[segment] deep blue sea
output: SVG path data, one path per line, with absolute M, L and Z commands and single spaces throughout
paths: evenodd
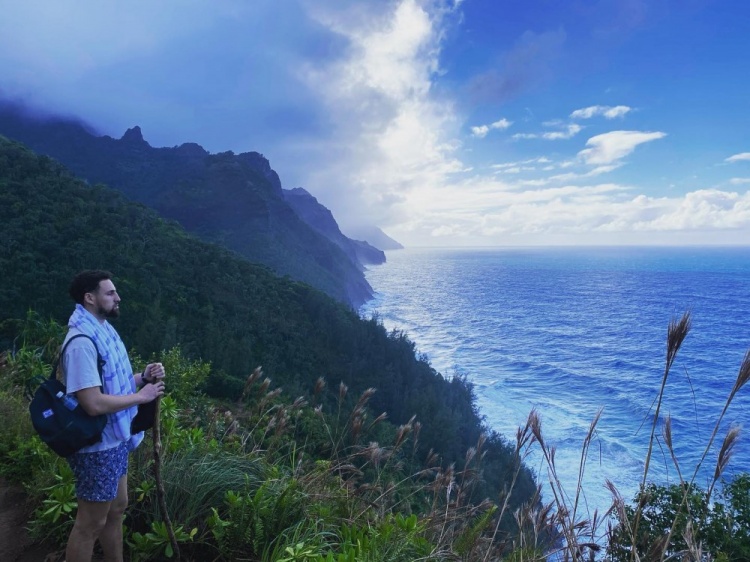
M 670 372 L 661 414 L 672 416 L 673 438 L 682 473 L 692 475 L 737 376 L 740 364 L 750 345 L 750 248 L 592 248 L 412 249 L 387 252 L 387 264 L 371 267 L 366 275 L 377 296 L 360 310 L 362 316 L 378 315 L 388 329 L 402 329 L 442 375 L 465 374 L 475 386 L 477 404 L 488 425 L 513 441 L 517 427 L 523 425 L 533 407 L 540 412 L 545 439 L 556 447 L 556 465 L 564 486 L 572 496 L 576 487 L 583 440 L 598 409 L 604 408 L 586 464 L 584 491 L 589 509 L 607 509 L 612 497 L 604 487 L 605 479 L 612 480 L 626 500 L 632 499 L 642 478 L 654 404 L 664 371 L 668 322 L 689 309 L 693 325 Z M 714 467 L 718 448 L 729 424 L 742 424 L 750 432 L 750 383 L 739 394 L 728 411 L 717 443 L 708 455 L 698 481 L 703 486 Z M 678 482 L 677 473 L 665 449 L 655 448 L 648 480 L 664 484 Z M 750 438 L 743 432 L 726 475 L 750 470 Z M 548 472 L 536 447 L 526 461 L 544 483 Z

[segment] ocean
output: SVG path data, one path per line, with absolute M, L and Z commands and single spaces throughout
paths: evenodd
M 665 368 L 667 326 L 690 310 L 693 325 L 670 371 L 660 417 L 671 416 L 674 445 L 682 475 L 692 476 L 734 383 L 744 356 L 750 347 L 750 248 L 564 247 L 560 248 L 448 249 L 409 249 L 387 252 L 387 264 L 370 267 L 366 274 L 377 295 L 360 309 L 362 317 L 377 315 L 388 329 L 403 330 L 443 376 L 464 375 L 474 384 L 478 407 L 488 426 L 514 442 L 517 427 L 523 426 L 532 408 L 540 413 L 545 440 L 556 448 L 556 467 L 564 488 L 571 497 L 576 491 L 583 440 L 598 410 L 603 409 L 587 458 L 583 484 L 585 507 L 605 511 L 612 501 L 604 481 L 611 480 L 626 500 L 632 500 L 642 478 L 655 402 Z M 742 424 L 750 432 L 750 383 L 741 390 L 725 416 L 717 441 L 709 452 L 696 481 L 704 487 L 713 471 L 719 446 L 730 424 Z M 679 478 L 659 432 L 647 480 L 660 484 L 677 483 Z M 725 476 L 750 471 L 748 435 L 743 432 Z M 547 469 L 536 446 L 525 462 L 537 473 L 548 501 Z

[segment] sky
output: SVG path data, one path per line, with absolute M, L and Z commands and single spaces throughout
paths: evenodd
M 345 233 L 355 233 L 357 224 L 375 224 L 406 246 L 438 246 L 750 244 L 750 4 L 739 0 L 178 0 L 116 2 L 112 0 L 0 0 L 0 98 L 24 103 L 40 112 L 78 117 L 100 134 L 120 138 L 128 128 L 139 125 L 146 140 L 155 148 L 196 142 L 211 152 L 258 152 L 267 157 L 287 190 L 302 186 L 333 212 Z

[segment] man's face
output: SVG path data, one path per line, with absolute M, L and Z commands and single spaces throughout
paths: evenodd
M 97 290 L 90 294 L 94 296 L 94 304 L 97 316 L 102 319 L 109 318 L 117 318 L 119 315 L 119 308 L 120 298 L 114 285 L 111 280 L 101 280 Z

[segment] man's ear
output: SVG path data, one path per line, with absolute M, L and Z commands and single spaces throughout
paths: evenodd
M 84 305 L 86 304 L 93 305 L 95 302 L 95 297 L 93 292 L 88 292 L 84 294 Z

